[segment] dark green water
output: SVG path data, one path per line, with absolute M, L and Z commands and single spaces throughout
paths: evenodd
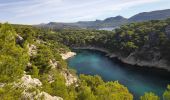
M 136 66 L 132 66 L 124 64 L 119 61 L 115 59 L 111 59 L 105 56 L 105 54 L 101 52 L 90 50 L 76 50 L 74 51 L 78 54 L 75 57 L 68 59 L 68 63 L 70 67 L 76 70 L 78 74 L 94 75 L 98 75 L 102 77 L 104 81 L 113 81 L 117 80 L 122 84 L 126 86 L 129 90 L 135 97 L 135 98 L 139 98 L 139 96 L 144 95 L 144 92 L 153 92 L 160 96 L 162 95 L 165 90 L 167 86 L 167 84 L 170 84 L 170 73 L 169 73 L 165 71 L 152 68 L 150 68 L 144 67 L 146 68 Z

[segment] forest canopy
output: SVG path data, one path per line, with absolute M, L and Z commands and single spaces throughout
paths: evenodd
M 170 19 L 162 21 L 153 21 L 138 23 L 131 23 L 131 24 L 122 26 L 114 31 L 102 31 L 96 30 L 76 29 L 66 29 L 55 31 L 48 29 L 43 29 L 25 25 L 20 25 L 0 24 L 0 83 L 5 84 L 2 88 L 0 85 L 0 98 L 7 100 L 11 99 L 16 100 L 20 97 L 23 91 L 22 89 L 13 89 L 12 83 L 20 79 L 25 73 L 30 75 L 35 78 L 39 79 L 42 83 L 42 87 L 37 89 L 46 92 L 53 96 L 59 96 L 66 100 L 132 100 L 135 98 L 133 96 L 125 86 L 121 85 L 118 81 L 108 82 L 103 81 L 100 76 L 80 75 L 78 78 L 78 86 L 74 85 L 68 86 L 65 85 L 66 81 L 64 76 L 60 73 L 65 72 L 69 72 L 69 67 L 66 62 L 66 61 L 62 59 L 60 54 L 63 53 L 69 52 L 70 48 L 88 46 L 93 46 L 98 47 L 105 48 L 112 52 L 119 52 L 123 56 L 127 56 L 136 51 L 142 51 L 138 54 L 138 58 L 147 60 L 154 59 L 149 56 L 148 57 L 149 51 L 156 51 L 160 52 L 162 58 L 166 59 L 168 62 L 170 59 L 169 53 L 170 47 L 170 43 L 169 36 L 164 29 L 170 24 Z M 170 86 L 168 86 L 164 93 L 162 97 L 158 97 L 155 93 L 145 93 L 145 95 L 140 97 L 141 100 L 159 100 L 162 98 L 165 100 L 170 100 Z M 53 70 L 51 62 L 57 62 L 57 67 Z M 49 82 L 49 75 L 52 76 L 52 83 Z M 30 48 L 32 48 L 34 52 L 29 52 Z M 146 50 L 142 52 L 144 48 Z M 74 70 L 72 74 L 75 74 Z

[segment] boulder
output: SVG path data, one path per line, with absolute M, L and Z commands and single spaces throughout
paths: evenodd
M 20 97 L 24 100 L 63 100 L 63 98 L 56 96 L 52 96 L 49 94 L 45 92 L 40 92 L 39 90 L 37 91 L 32 92 L 28 92 L 24 91 L 22 94 L 22 97 Z
M 37 54 L 37 47 L 36 46 L 32 44 L 33 45 L 28 45 L 29 51 L 28 52 L 30 56 L 33 56 Z
M 63 57 L 61 58 L 65 60 L 76 55 L 76 53 L 74 52 L 68 52 L 64 54 L 59 54 Z
M 51 58 L 49 62 L 52 67 L 53 68 L 57 68 L 58 64 L 58 61 L 54 60 L 56 59 L 51 60 Z
M 21 87 L 24 87 L 25 89 L 29 88 L 34 87 L 42 86 L 42 84 L 40 80 L 35 78 L 31 78 L 31 76 L 29 75 L 24 75 L 21 79 Z
M 78 80 L 77 77 L 76 77 L 73 75 L 68 71 L 63 71 L 62 74 L 64 77 L 66 81 L 66 86 L 69 86 L 73 84 L 77 83 Z
M 21 36 L 17 34 L 16 41 L 17 44 L 22 45 L 22 44 L 24 41 L 24 40 Z
M 5 83 L 0 83 L 0 88 L 3 88 L 5 85 Z
M 43 98 L 43 100 L 63 100 L 63 98 L 56 96 L 52 96 L 45 92 L 43 92 L 39 93 L 36 97 L 35 96 L 36 100 L 42 100 L 39 98 Z

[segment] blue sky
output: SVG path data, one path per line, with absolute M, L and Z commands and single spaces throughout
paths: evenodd
M 100 19 L 104 19 L 108 17 L 113 17 L 119 15 L 123 16 L 127 18 L 128 18 L 138 13 L 142 12 L 146 12 L 156 10 L 166 9 L 170 9 L 170 0 L 0 0 L 0 22 L 5 22 L 23 24 L 35 24 L 53 22 L 67 22 L 86 21 Z

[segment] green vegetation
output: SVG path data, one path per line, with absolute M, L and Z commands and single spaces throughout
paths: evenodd
M 0 89 L 0 96 L 1 100 L 18 100 L 18 98 L 21 98 L 21 94 L 23 90 L 22 89 L 14 88 L 14 87 L 10 85 L 6 85 L 5 87 L 1 88 Z
M 27 63 L 28 63 L 29 57 L 27 54 L 26 49 L 22 48 L 18 45 L 17 45 L 15 41 L 16 41 L 15 36 L 16 38 L 16 33 L 13 28 L 9 25 L 7 24 L 5 24 L 0 27 L 0 82 L 8 82 L 13 81 L 21 77 L 25 68 Z
M 168 20 L 164 20 L 160 21 L 154 20 L 146 22 L 137 23 L 133 23 L 126 25 L 124 25 L 114 31 L 110 32 L 110 31 L 87 30 L 83 29 L 72 29 L 58 30 L 55 32 L 50 32 L 50 34 L 47 34 L 46 37 L 53 40 L 57 42 L 63 43 L 71 48 L 78 47 L 90 47 L 88 46 L 95 47 L 104 48 L 112 52 L 124 57 L 128 57 L 129 55 L 133 55 L 133 56 L 136 60 L 147 61 L 151 61 L 155 60 L 156 61 L 165 60 L 168 66 L 169 64 L 170 58 L 169 54 L 170 48 L 169 42 L 170 43 L 169 35 L 165 30 L 168 25 L 170 25 L 170 19 L 166 19 Z M 157 98 L 153 95 L 155 94 L 148 93 L 142 98 Z M 90 97 L 94 98 L 92 96 L 96 94 L 91 90 L 91 92 L 88 87 L 84 87 L 88 93 L 90 93 L 94 94 Z M 164 95 L 168 93 L 167 91 Z
M 50 31 L 46 30 L 42 30 L 29 26 L 24 26 L 16 25 L 12 26 L 8 24 L 2 24 L 0 28 L 0 46 L 1 50 L 0 59 L 0 83 L 3 84 L 0 88 L 0 97 L 4 100 L 16 100 L 21 97 L 23 91 L 22 88 L 15 88 L 12 86 L 13 82 L 19 81 L 23 75 L 24 71 L 28 74 L 32 75 L 32 77 L 37 78 L 43 83 L 42 88 L 36 88 L 46 92 L 53 96 L 59 96 L 66 100 L 93 100 L 101 98 L 111 99 L 116 100 L 123 99 L 132 100 L 133 98 L 132 94 L 122 85 L 117 82 L 109 82 L 105 83 L 99 76 L 89 76 L 81 75 L 78 82 L 78 86 L 73 85 L 69 86 L 66 86 L 66 81 L 64 77 L 61 73 L 68 69 L 67 63 L 61 58 L 60 53 L 64 53 L 69 51 L 68 47 L 54 40 L 55 38 L 53 37 L 54 33 Z M 51 68 L 53 67 L 50 61 L 57 62 L 57 68 Z M 73 70 L 69 73 L 75 74 Z M 100 88 L 102 88 L 106 91 L 101 91 Z M 105 97 L 104 93 L 106 92 L 107 94 Z M 29 91 L 34 91 L 34 89 Z
M 80 75 L 80 80 L 82 80 L 81 83 L 80 88 L 80 92 L 78 96 L 79 98 L 80 96 L 80 100 L 133 100 L 133 98 L 132 94 L 130 94 L 127 88 L 122 85 L 120 85 L 117 81 L 113 82 L 105 82 L 100 78 L 102 77 L 96 76 L 93 77 L 91 76 Z
M 79 30 L 67 29 L 58 31 L 55 33 L 47 34 L 47 38 L 52 39 L 55 41 L 63 43 L 68 46 L 72 48 L 77 47 L 87 47 L 89 46 L 103 48 L 107 49 L 112 52 L 117 53 L 121 56 L 126 57 L 128 57 L 131 53 L 138 60 L 153 61 L 151 60 L 156 59 L 158 62 L 161 58 L 167 61 L 167 64 L 170 60 L 169 52 L 170 48 L 169 42 L 170 42 L 169 37 L 170 39 L 169 34 L 165 32 L 166 27 L 170 24 L 170 19 L 166 19 L 168 20 L 158 21 L 152 21 L 137 23 L 133 23 L 126 25 L 124 25 L 112 32 L 107 31 L 89 30 Z M 159 55 L 154 55 L 156 51 Z M 52 37 L 54 38 L 49 38 Z
M 65 99 L 66 100 L 74 100 L 69 98 L 71 97 L 69 95 L 68 89 L 65 84 L 65 80 L 63 76 L 58 72 L 60 71 L 54 70 L 50 70 L 49 73 L 48 73 L 41 75 L 40 81 L 41 80 L 43 84 L 43 86 L 42 90 L 52 95 L 60 96 L 61 97 Z M 55 81 L 51 83 L 47 80 L 50 80 L 48 79 L 49 77 L 47 76 L 52 75 L 53 75 L 53 79 L 54 77 L 53 81 Z
M 120 27 L 120 28 L 115 30 L 115 32 L 92 30 L 72 30 L 74 29 L 59 30 L 55 32 L 48 30 L 41 29 L 30 26 L 18 25 L 0 24 L 0 83 L 5 86 L 0 86 L 0 98 L 4 100 L 16 100 L 21 97 L 22 89 L 17 88 L 17 89 L 12 86 L 13 82 L 19 81 L 25 72 L 35 78 L 37 78 L 43 83 L 42 87 L 37 89 L 46 92 L 53 96 L 59 96 L 66 100 L 133 100 L 133 95 L 129 92 L 127 88 L 122 85 L 117 81 L 113 82 L 105 82 L 98 76 L 90 76 L 80 75 L 77 83 L 70 86 L 66 86 L 66 81 L 63 72 L 68 71 L 74 75 L 76 72 L 68 70 L 68 66 L 66 62 L 61 58 L 60 54 L 70 51 L 67 46 L 72 47 L 81 47 L 92 46 L 96 47 L 105 48 L 112 52 L 117 52 L 123 56 L 127 56 L 137 51 L 139 52 L 135 54 L 138 60 L 139 59 L 149 60 L 153 59 L 153 51 L 160 52 L 160 58 L 164 58 L 168 61 L 170 60 L 170 56 L 168 55 L 170 48 L 169 44 L 170 40 L 165 32 L 165 27 L 170 24 L 170 19 L 163 21 L 154 21 L 139 23 L 134 23 Z M 147 93 L 139 99 L 143 100 L 158 100 L 161 98 L 152 93 Z M 168 89 L 164 92 L 163 97 L 164 100 L 170 100 L 170 86 L 168 86 Z M 30 55 L 30 48 L 34 49 Z M 52 63 L 57 63 L 57 66 L 53 66 Z
M 163 95 L 163 99 L 166 100 L 170 100 L 170 85 L 168 85 L 167 89 L 169 89 L 165 91 Z
M 140 100 L 160 100 L 160 98 L 153 93 L 145 93 L 145 95 L 143 96 L 141 96 Z

